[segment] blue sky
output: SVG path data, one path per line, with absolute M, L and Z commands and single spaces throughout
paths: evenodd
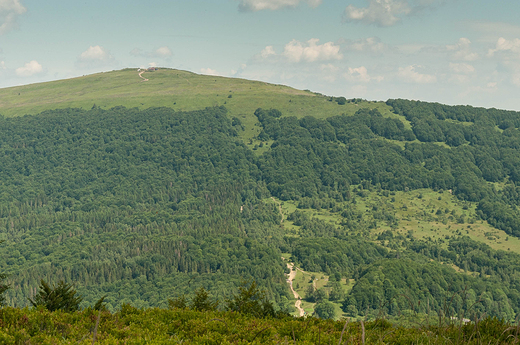
M 347 98 L 359 97 L 374 100 L 401 98 L 520 110 L 520 1 L 460 0 L 162 0 L 99 0 L 81 1 L 59 0 L 0 0 L 0 88 L 66 78 L 123 68 L 155 66 L 177 68 L 200 73 L 260 80 Z

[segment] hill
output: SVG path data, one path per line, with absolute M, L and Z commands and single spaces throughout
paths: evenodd
M 377 108 L 386 116 L 395 116 L 383 102 L 367 102 L 359 99 L 357 103 L 348 103 L 340 105 L 329 97 L 308 91 L 303 91 L 281 85 L 274 85 L 263 82 L 234 78 L 200 75 L 186 71 L 162 68 L 155 71 L 141 74 L 149 80 L 145 82 L 139 76 L 137 69 L 127 69 L 50 82 L 0 89 L 0 114 L 7 117 L 22 116 L 26 114 L 34 115 L 46 110 L 61 108 L 78 108 L 89 109 L 94 105 L 104 109 L 122 105 L 129 108 L 135 107 L 142 109 L 153 107 L 169 107 L 178 111 L 189 111 L 202 109 L 209 107 L 225 105 L 228 110 L 228 116 L 239 118 L 246 129 L 240 136 L 248 143 L 258 134 L 257 118 L 252 115 L 257 108 L 276 108 L 288 116 L 303 117 L 309 115 L 322 118 L 344 113 L 353 114 L 361 107 Z M 251 146 L 260 142 L 255 141 Z
M 294 298 L 286 284 L 287 260 L 299 267 L 293 284 L 307 312 L 327 310 L 328 316 L 374 317 L 383 312 L 396 320 L 411 311 L 425 316 L 430 310 L 459 316 L 485 313 L 512 321 L 520 311 L 520 226 L 518 219 L 520 168 L 520 113 L 507 111 L 400 100 L 381 102 L 339 99 L 264 83 L 196 75 L 172 70 L 149 71 L 148 82 L 142 82 L 134 69 L 63 81 L 0 90 L 4 95 L 19 96 L 0 110 L 6 117 L 0 118 L 0 227 L 4 241 L 0 272 L 8 274 L 12 288 L 6 294 L 8 305 L 25 306 L 41 280 L 75 282 L 87 306 L 106 294 L 107 308 L 113 312 L 126 302 L 138 307 L 164 306 L 169 298 L 179 297 L 203 286 L 219 300 L 225 300 L 243 280 L 256 280 L 279 310 L 294 311 Z M 420 280 L 415 284 L 403 284 L 410 276 Z M 14 116 L 40 109 L 41 113 L 28 116 Z
M 308 91 L 302 91 L 286 86 L 235 78 L 201 75 L 185 71 L 169 69 L 160 69 L 142 74 L 149 80 L 144 83 L 136 69 L 125 69 L 123 70 L 101 73 L 70 79 L 0 89 L 0 108 L 4 116 L 9 117 L 40 113 L 45 110 L 67 107 L 89 109 L 95 104 L 101 108 L 109 108 L 121 105 L 143 109 L 154 107 L 169 107 L 176 110 L 185 111 L 197 110 L 226 104 L 230 116 L 251 116 L 257 108 L 277 108 L 286 115 L 302 117 L 308 115 L 319 117 L 328 116 L 345 112 L 353 114 L 356 110 L 369 102 L 362 101 L 358 104 L 350 103 L 340 106 L 335 102 L 329 102 L 330 98 Z M 377 106 L 388 109 L 382 101 Z

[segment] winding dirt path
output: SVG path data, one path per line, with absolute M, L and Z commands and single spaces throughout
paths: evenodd
M 287 263 L 287 267 L 290 269 L 290 273 L 288 278 L 287 280 L 290 286 L 290 288 L 293 294 L 296 299 L 295 306 L 299 312 L 299 316 L 302 317 L 306 314 L 304 310 L 301 306 L 302 300 L 301 302 L 301 298 L 298 293 L 294 290 L 293 285 L 293 281 L 296 275 L 296 270 L 301 270 L 297 268 L 295 268 L 293 263 Z
M 139 77 L 144 80 L 141 81 L 144 82 L 148 81 L 150 80 L 142 76 L 143 73 L 147 71 L 142 70 L 144 71 L 139 72 Z

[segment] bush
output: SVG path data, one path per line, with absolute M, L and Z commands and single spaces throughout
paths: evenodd
M 338 97 L 334 99 L 336 100 L 334 101 L 336 101 L 338 105 L 345 105 L 347 100 L 346 99 L 345 97 Z
M 335 310 L 335 308 L 333 304 L 327 301 L 324 301 L 317 303 L 315 307 L 315 313 L 319 318 L 324 319 L 334 319 L 336 315 Z

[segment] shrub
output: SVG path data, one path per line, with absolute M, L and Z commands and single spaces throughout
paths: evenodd
M 335 310 L 335 308 L 333 304 L 327 301 L 324 301 L 317 303 L 315 307 L 315 313 L 319 318 L 324 319 L 334 319 L 336 315 Z

